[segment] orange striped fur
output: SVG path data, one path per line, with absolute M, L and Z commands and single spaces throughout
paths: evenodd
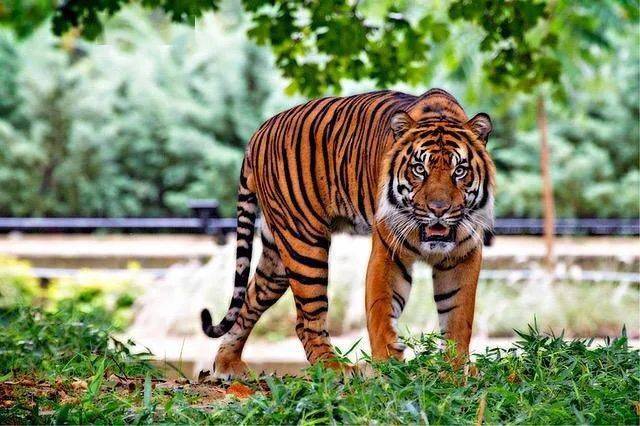
M 404 347 L 398 340 L 396 322 L 405 307 L 411 287 L 411 269 L 414 261 L 425 261 L 433 266 L 434 290 L 442 331 L 446 337 L 455 341 L 460 354 L 467 354 L 472 327 L 477 280 L 481 265 L 483 232 L 492 226 L 494 167 L 485 147 L 491 128 L 489 116 L 480 113 L 470 120 L 453 96 L 441 89 L 433 89 L 418 97 L 394 91 L 381 91 L 346 97 L 332 97 L 314 100 L 276 115 L 263 124 L 249 142 L 241 172 L 238 201 L 237 260 L 234 293 L 228 313 L 217 326 L 206 309 L 202 314 L 203 331 L 212 338 L 226 335 L 215 360 L 215 374 L 221 378 L 242 374 L 247 368 L 241 360 L 242 350 L 251 330 L 262 314 L 290 287 L 293 293 L 297 312 L 296 330 L 310 362 L 332 362 L 334 355 L 327 330 L 327 294 L 328 254 L 332 233 L 347 228 L 359 234 L 372 234 L 373 241 L 366 282 L 366 311 L 372 354 L 375 359 L 401 358 Z M 262 233 L 263 250 L 254 275 L 249 281 L 249 269 L 257 208 L 262 212 Z

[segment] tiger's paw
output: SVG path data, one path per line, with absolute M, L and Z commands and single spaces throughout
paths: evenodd
M 358 375 L 364 378 L 369 378 L 376 377 L 378 374 L 376 370 L 373 367 L 370 362 L 364 361 L 359 361 L 354 367 L 354 375 Z
M 469 363 L 465 365 L 465 367 L 464 371 L 466 376 L 471 377 L 479 377 L 480 373 L 478 367 L 473 363 Z
M 332 358 L 331 358 L 320 361 L 324 367 L 335 371 L 341 373 L 346 377 L 350 377 L 354 374 L 355 366 L 349 363 L 336 360 Z
M 407 347 L 404 343 L 397 341 L 387 345 L 387 349 L 389 357 L 392 357 L 400 361 L 404 360 L 404 352 Z
M 222 359 L 222 360 L 217 359 L 214 363 L 214 371 L 212 375 L 214 379 L 225 381 L 229 381 L 236 378 L 241 378 L 247 375 L 249 370 L 247 364 L 243 361 L 239 359 L 227 360 Z

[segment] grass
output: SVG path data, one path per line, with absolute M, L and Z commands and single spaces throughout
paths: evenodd
M 188 423 L 201 422 L 227 424 L 450 423 L 605 424 L 638 424 L 640 404 L 640 352 L 628 347 L 625 335 L 596 348 L 587 340 L 570 340 L 542 334 L 534 326 L 519 334 L 519 340 L 511 349 L 492 349 L 475 357 L 476 376 L 468 376 L 451 368 L 438 348 L 438 337 L 427 335 L 408 339 L 407 343 L 417 356 L 406 363 L 392 362 L 374 365 L 375 377 L 345 379 L 318 366 L 309 368 L 305 377 L 256 377 L 231 387 L 218 383 L 189 383 L 185 381 L 163 381 L 159 371 L 150 364 L 150 354 L 133 354 L 126 345 L 111 338 L 112 327 L 108 313 L 103 311 L 80 312 L 69 302 L 54 313 L 26 307 L 4 311 L 0 324 L 0 423 Z

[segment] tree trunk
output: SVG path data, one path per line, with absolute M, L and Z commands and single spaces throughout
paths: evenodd
M 555 216 L 555 211 L 553 193 L 553 184 L 551 176 L 551 171 L 550 152 L 548 142 L 548 134 L 547 119 L 543 94 L 539 94 L 537 100 L 537 122 L 540 139 L 540 164 L 542 183 L 542 194 L 544 225 L 543 233 L 545 242 L 545 255 L 544 262 L 546 267 L 550 269 L 553 267 L 554 256 L 553 249 L 554 244 Z

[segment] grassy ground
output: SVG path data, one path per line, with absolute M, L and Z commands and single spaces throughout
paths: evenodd
M 520 341 L 510 350 L 494 349 L 475 357 L 478 375 L 468 377 L 450 367 L 437 347 L 437 338 L 430 336 L 408 339 L 409 345 L 418 355 L 407 363 L 388 363 L 375 365 L 375 377 L 345 379 L 319 367 L 309 368 L 306 378 L 259 377 L 229 385 L 202 380 L 198 383 L 164 380 L 160 371 L 149 363 L 150 354 L 132 354 L 126 345 L 111 338 L 112 327 L 109 313 L 98 309 L 82 313 L 72 304 L 61 303 L 55 314 L 32 308 L 17 308 L 3 311 L 0 323 L 0 423 L 98 423 L 201 422 L 230 424 L 425 423 L 545 423 L 638 424 L 640 405 L 640 352 L 627 347 L 624 336 L 603 347 L 592 347 L 584 340 L 567 341 L 561 338 L 542 335 L 534 327 L 520 334 Z

